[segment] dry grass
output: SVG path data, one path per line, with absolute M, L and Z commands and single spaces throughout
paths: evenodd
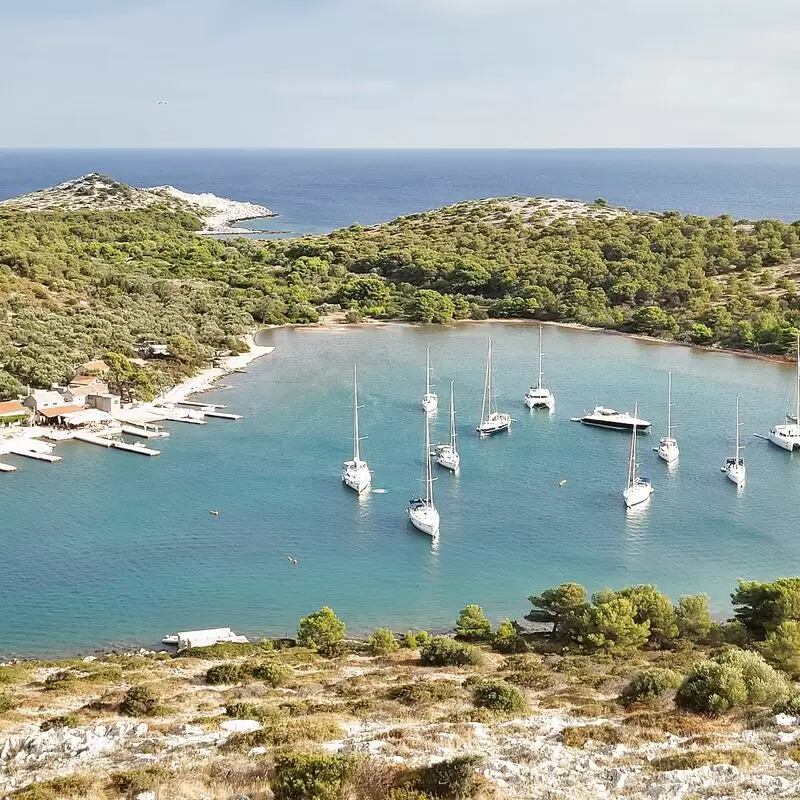
M 709 765 L 729 764 L 741 769 L 747 769 L 760 762 L 760 757 L 752 751 L 743 749 L 706 749 L 702 750 L 694 750 L 671 754 L 654 760 L 650 762 L 650 769 L 657 771 L 686 770 Z

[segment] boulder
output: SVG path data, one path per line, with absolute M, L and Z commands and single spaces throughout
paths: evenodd
M 234 719 L 232 720 L 227 720 L 220 725 L 221 729 L 228 732 L 235 733 L 256 731 L 262 728 L 262 724 L 255 720 L 244 720 Z

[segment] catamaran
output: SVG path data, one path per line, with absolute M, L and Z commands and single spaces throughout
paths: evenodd
M 441 466 L 451 470 L 454 472 L 458 471 L 460 464 L 460 455 L 457 450 L 456 442 L 457 436 L 455 421 L 454 396 L 454 382 L 451 380 L 450 389 L 450 437 L 448 443 L 436 445 L 433 450 L 437 463 Z
M 492 341 L 490 336 L 488 343 L 484 389 L 480 422 L 476 429 L 480 437 L 487 437 L 499 432 L 510 430 L 512 420 L 510 414 L 496 411 L 493 389 L 492 354 Z
M 787 414 L 787 419 L 786 423 L 776 425 L 768 432 L 768 441 L 790 452 L 796 449 L 800 449 L 800 335 L 798 335 L 797 347 L 795 387 L 795 413 L 793 417 Z
M 342 469 L 342 482 L 359 494 L 370 486 L 371 480 L 371 474 L 367 462 L 361 459 L 360 448 L 358 409 L 357 367 L 354 365 L 353 375 L 354 379 L 354 406 L 353 429 L 353 459 L 343 462 Z
M 679 458 L 679 449 L 677 441 L 672 435 L 671 410 L 672 406 L 671 395 L 671 371 L 668 374 L 668 406 L 667 435 L 660 439 L 657 452 L 659 458 L 670 464 Z
M 554 411 L 555 399 L 553 394 L 550 389 L 542 385 L 543 372 L 542 365 L 542 327 L 540 324 L 539 331 L 538 376 L 536 386 L 531 386 L 524 398 L 525 405 L 530 409 L 541 408 L 545 408 L 552 413 Z
M 435 412 L 438 407 L 438 397 L 436 393 L 431 392 L 430 377 L 431 368 L 430 359 L 430 346 L 426 346 L 426 387 L 422 402 L 422 407 L 426 414 Z
M 430 450 L 429 414 L 425 414 L 424 428 L 425 426 L 424 449 L 423 453 L 425 464 L 425 494 L 423 498 L 417 497 L 410 499 L 407 511 L 410 521 L 416 529 L 434 538 L 438 538 L 440 521 L 439 514 L 434 504 L 433 489 L 433 479 Z
M 634 422 L 632 427 L 631 444 L 629 459 L 627 488 L 623 491 L 623 497 L 625 504 L 628 508 L 642 503 L 649 499 L 653 492 L 653 487 L 649 479 L 638 474 L 637 453 L 637 444 L 636 421 L 638 413 L 638 403 L 634 408 Z
M 728 458 L 722 470 L 728 479 L 740 487 L 744 485 L 746 478 L 746 467 L 744 462 L 740 455 L 740 440 L 739 429 L 740 425 L 739 412 L 739 398 L 737 395 L 736 402 L 736 425 L 735 448 L 735 453 L 733 458 Z

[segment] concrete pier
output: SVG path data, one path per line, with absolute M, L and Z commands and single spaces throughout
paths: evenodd
M 204 416 L 209 417 L 236 420 L 242 419 L 242 415 L 231 413 L 209 410 L 204 412 Z
M 72 437 L 77 440 L 97 445 L 108 448 L 112 447 L 112 441 L 106 438 L 90 432 L 78 432 Z
M 17 466 L 7 464 L 0 462 L 0 472 L 13 472 L 17 471 Z
M 180 401 L 175 405 L 192 407 L 199 408 L 203 410 L 208 409 L 212 410 L 223 409 L 227 407 L 222 404 L 216 404 L 206 403 L 194 401 Z
M 26 448 L 25 446 L 12 443 L 8 447 L 8 452 L 14 455 L 21 456 L 51 463 L 56 463 L 62 460 L 62 456 L 55 456 L 50 453 Z
M 161 451 L 150 448 L 141 443 L 131 444 L 123 441 L 115 440 L 111 443 L 113 448 L 149 456 L 159 456 Z
M 147 439 L 158 438 L 166 438 L 170 436 L 169 432 L 158 428 L 153 428 L 130 424 L 122 424 L 122 432 L 134 436 L 136 436 Z

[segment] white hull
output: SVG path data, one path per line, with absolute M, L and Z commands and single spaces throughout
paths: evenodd
M 637 483 L 623 491 L 623 498 L 625 505 L 629 508 L 640 504 L 648 500 L 651 496 L 653 492 L 653 487 L 648 482 L 647 484 Z
M 743 464 L 738 467 L 731 465 L 729 465 L 724 468 L 725 474 L 728 479 L 739 487 L 744 486 L 746 479 L 746 468 Z
M 572 418 L 573 420 L 587 425 L 612 429 L 629 431 L 635 428 L 638 434 L 648 433 L 652 423 L 632 415 L 628 412 L 619 412 L 613 409 L 597 406 L 592 412 L 581 417 Z
M 425 413 L 433 413 L 437 411 L 438 407 L 438 398 L 436 394 L 431 393 L 423 396 L 422 404 L 422 408 Z
M 434 455 L 437 463 L 441 466 L 454 472 L 458 470 L 460 466 L 460 455 L 452 449 L 451 445 L 441 445 L 435 449 Z
M 555 398 L 549 390 L 537 390 L 532 388 L 524 397 L 524 402 L 527 408 L 532 409 L 546 409 L 551 412 L 555 409 Z
M 476 430 L 481 437 L 486 437 L 504 431 L 510 430 L 512 421 L 509 414 L 500 412 L 493 412 L 477 426 Z
M 673 439 L 666 438 L 662 438 L 659 444 L 658 451 L 658 457 L 667 463 L 672 463 L 678 460 L 679 454 L 679 450 L 677 442 Z
M 343 463 L 342 472 L 342 481 L 344 484 L 358 493 L 360 493 L 369 487 L 371 483 L 371 474 L 368 467 L 367 462 L 350 460 Z
M 408 515 L 411 522 L 414 527 L 421 532 L 433 537 L 438 537 L 440 521 L 438 512 L 434 507 L 424 504 L 413 505 L 408 508 Z
M 768 434 L 768 441 L 777 446 L 783 449 L 791 452 L 795 449 L 800 449 L 800 426 L 793 424 L 775 426 Z

